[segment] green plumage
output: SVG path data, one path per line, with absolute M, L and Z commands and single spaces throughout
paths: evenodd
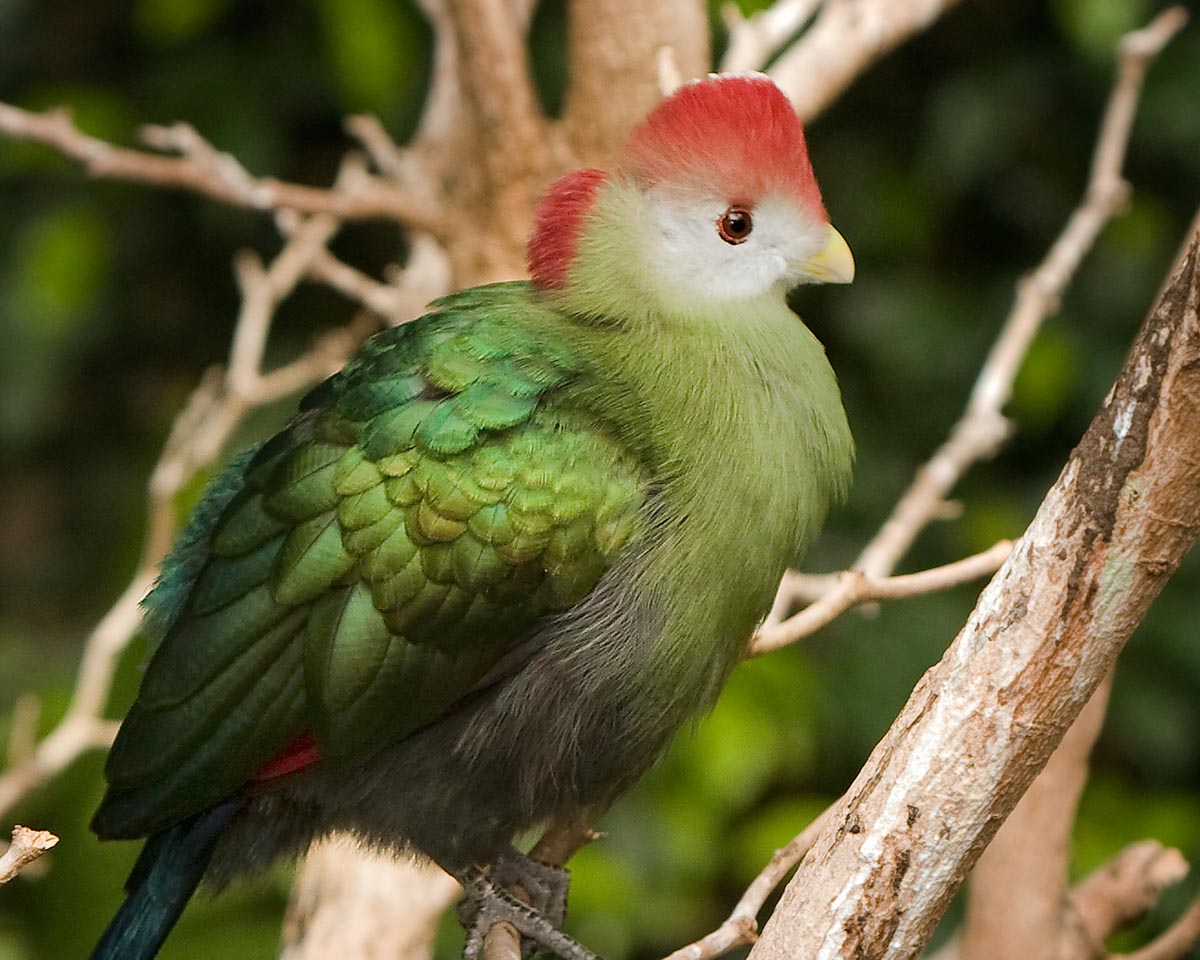
M 532 282 L 481 286 L 444 299 L 426 317 L 376 336 L 346 368 L 310 394 L 285 430 L 226 469 L 205 497 L 148 601 L 150 631 L 161 641 L 107 763 L 110 788 L 92 825 L 103 837 L 154 835 L 97 958 L 150 957 L 201 875 L 223 882 L 339 830 L 389 850 L 420 850 L 460 878 L 474 900 L 553 951 L 565 948 L 549 919 L 511 906 L 474 865 L 501 863 L 514 836 L 543 823 L 576 823 L 600 812 L 654 761 L 683 722 L 710 706 L 772 600 L 781 574 L 806 546 L 849 483 L 852 444 L 835 379 L 818 341 L 786 306 L 786 291 L 800 282 L 849 281 L 855 268 L 846 242 L 827 222 L 797 119 L 783 94 L 765 78 L 727 77 L 686 85 L 640 127 L 621 170 L 570 173 L 550 189 L 529 248 Z M 481 911 L 467 942 L 478 947 L 488 920 Z
M 210 524 L 208 555 L 147 674 L 106 769 L 113 790 L 99 818 L 109 832 L 124 834 L 149 831 L 229 795 L 269 757 L 306 728 L 312 727 L 326 758 L 366 757 L 433 720 L 471 691 L 541 616 L 567 609 L 588 592 L 639 529 L 646 469 L 618 438 L 612 423 L 572 401 L 567 386 L 585 384 L 595 373 L 551 334 L 558 317 L 537 332 L 537 306 L 521 283 L 449 296 L 430 317 L 375 337 L 354 362 L 307 397 L 300 417 L 245 464 L 240 486 Z M 169 570 L 148 606 L 177 603 L 179 586 Z

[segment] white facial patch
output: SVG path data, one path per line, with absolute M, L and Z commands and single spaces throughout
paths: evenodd
M 752 229 L 746 240 L 735 245 L 723 240 L 718 231 L 718 222 L 730 204 L 718 197 L 700 199 L 653 192 L 646 197 L 653 228 L 645 245 L 646 266 L 664 290 L 677 302 L 750 299 L 766 294 L 776 288 L 788 289 L 805 279 L 797 266 L 822 248 L 826 238 L 827 226 L 804 213 L 795 202 L 780 198 L 767 198 L 751 207 Z

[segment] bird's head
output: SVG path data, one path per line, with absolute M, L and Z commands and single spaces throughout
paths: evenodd
M 829 223 L 808 156 L 802 125 L 788 99 L 772 81 L 761 75 L 714 76 L 684 86 L 658 106 L 633 132 L 616 172 L 584 170 L 568 174 L 555 183 L 538 210 L 528 260 L 535 285 L 564 297 L 570 306 L 588 312 L 694 312 L 767 297 L 783 298 L 789 289 L 804 282 L 849 282 L 854 276 L 854 262 L 843 238 Z

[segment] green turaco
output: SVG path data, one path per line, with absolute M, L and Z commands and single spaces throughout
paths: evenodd
M 105 767 L 109 788 L 93 824 L 101 838 L 149 838 L 127 885 L 127 899 L 95 953 L 96 958 L 152 958 L 201 879 L 217 883 L 304 850 L 314 838 L 342 829 L 373 846 L 430 857 L 465 885 L 469 953 L 494 921 L 509 920 L 529 939 L 571 959 L 590 955 L 558 930 L 564 896 L 553 874 L 512 849 L 512 838 L 536 825 L 594 817 L 646 770 L 685 721 L 711 705 L 771 602 L 781 576 L 849 485 L 853 448 L 834 375 L 820 343 L 785 303 L 798 283 L 850 281 L 854 261 L 826 215 L 797 116 L 782 92 L 764 76 L 714 77 L 681 87 L 638 126 L 614 171 L 582 170 L 560 178 L 540 206 L 528 252 L 531 280 L 471 288 L 438 301 L 423 318 L 375 336 L 342 371 L 311 392 L 282 432 L 234 461 L 212 485 L 146 601 L 147 629 L 159 642 Z M 548 894 L 531 908 L 502 886 L 513 875 Z

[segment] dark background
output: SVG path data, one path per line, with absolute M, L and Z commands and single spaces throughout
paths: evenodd
M 957 416 L 1021 276 L 1037 262 L 1079 199 L 1114 66 L 1113 41 L 1159 8 L 1147 0 L 970 0 L 869 72 L 809 130 L 812 156 L 832 216 L 854 249 L 860 276 L 851 288 L 804 290 L 796 305 L 830 349 L 860 448 L 855 490 L 807 561 L 809 570 L 837 569 L 850 561 Z M 82 638 L 129 579 L 141 544 L 144 483 L 173 418 L 204 367 L 224 359 L 238 302 L 229 255 L 245 245 L 269 256 L 279 245 L 269 218 L 178 194 L 90 180 L 46 149 L 0 141 L 0 738 L 19 693 L 43 696 L 45 731 L 66 706 Z M 570 930 L 609 959 L 656 956 L 713 928 L 771 853 L 846 786 L 925 668 L 937 659 L 971 610 L 975 587 L 850 614 L 802 645 L 741 668 L 716 709 L 603 823 L 609 836 L 576 857 Z M 347 144 L 339 119 L 346 112 L 374 111 L 400 140 L 412 132 L 428 79 L 431 32 L 410 4 L 396 0 L 0 0 L 0 98 L 31 109 L 69 103 L 88 133 L 129 144 L 139 123 L 187 120 L 256 173 L 328 183 Z M 1200 25 L 1192 25 L 1152 66 L 1129 154 L 1133 206 L 1108 229 L 1031 350 L 1010 408 L 1020 430 L 998 459 L 975 469 L 958 490 L 965 512 L 925 533 L 904 569 L 942 563 L 1021 532 L 1102 398 L 1200 200 Z M 1073 872 L 1087 872 L 1134 838 L 1155 837 L 1200 861 L 1200 564 L 1194 556 L 1169 586 L 1125 654 L 1076 833 Z M 62 834 L 44 877 L 23 879 L 0 890 L 0 960 L 82 957 L 115 907 L 135 846 L 98 844 L 85 827 L 101 791 L 101 756 L 91 755 L 24 804 L 14 818 Z M 291 873 L 285 869 L 191 907 L 162 956 L 248 958 L 273 955 Z M 308 288 L 283 308 L 270 354 L 277 361 L 302 351 L 314 333 L 348 319 L 351 310 L 330 291 Z M 566 76 L 564 3 L 547 0 L 533 25 L 534 64 L 547 105 L 556 110 Z M 337 252 L 368 269 L 398 257 L 400 233 L 380 225 L 349 229 Z M 1123 944 L 1138 943 L 1178 912 L 1194 883 L 1177 891 Z M 114 716 L 130 702 L 142 653 L 137 644 L 121 664 Z M 283 406 L 257 417 L 245 440 L 269 430 L 287 416 Z

